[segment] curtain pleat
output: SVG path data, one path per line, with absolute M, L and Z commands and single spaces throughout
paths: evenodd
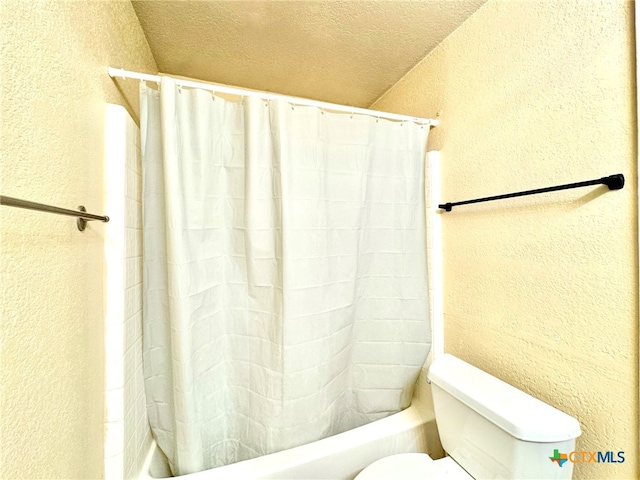
M 428 126 L 327 112 L 320 109 L 249 97 L 233 102 L 196 89 L 182 89 L 164 76 L 159 91 L 141 85 L 144 239 L 143 359 L 149 418 L 157 443 L 167 456 L 174 474 L 186 474 L 271 453 L 333 435 L 395 413 L 410 405 L 413 387 L 430 348 L 425 230 L 424 163 Z

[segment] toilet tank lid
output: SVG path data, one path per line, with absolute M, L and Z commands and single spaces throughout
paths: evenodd
M 449 354 L 444 354 L 435 360 L 429 368 L 428 377 L 429 381 L 436 385 L 472 409 L 516 438 L 526 441 L 546 443 L 574 439 L 581 434 L 580 425 L 576 419 L 493 376 Z

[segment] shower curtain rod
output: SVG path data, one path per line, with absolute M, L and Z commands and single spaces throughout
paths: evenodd
M 173 77 L 177 84 L 185 87 L 196 88 L 234 95 L 256 97 L 268 100 L 273 99 L 280 99 L 296 105 L 312 106 L 332 110 L 350 113 L 361 114 L 392 120 L 410 121 L 431 126 L 438 126 L 439 120 L 402 115 L 372 110 L 329 103 L 296 97 L 257 91 L 247 90 L 221 85 L 216 85 L 202 82 L 180 79 Z M 129 71 L 120 68 L 108 67 L 108 75 L 113 78 L 134 79 L 158 83 L 161 81 L 161 76 Z

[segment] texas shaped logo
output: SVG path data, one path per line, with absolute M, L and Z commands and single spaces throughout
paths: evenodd
M 549 457 L 552 462 L 556 462 L 561 468 L 566 461 L 567 463 L 567 454 L 562 454 L 556 449 L 554 449 L 554 455 L 551 457 Z

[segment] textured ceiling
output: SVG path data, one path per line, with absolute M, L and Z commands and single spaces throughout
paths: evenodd
M 316 1 L 297 0 L 285 1 L 245 1 L 133 0 L 132 2 L 160 71 L 207 81 L 367 108 L 487 0 L 444 0 L 382 1 L 338 0 Z

